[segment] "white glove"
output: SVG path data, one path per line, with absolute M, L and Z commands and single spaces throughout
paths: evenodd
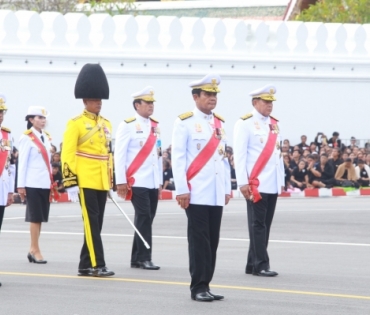
M 79 187 L 77 186 L 73 186 L 75 187 L 66 188 L 67 193 L 68 195 L 68 199 L 72 202 L 78 202 L 79 200 Z
M 108 192 L 108 198 L 113 199 L 113 195 L 114 197 L 113 192 L 114 194 L 113 190 L 114 189 L 110 189 Z

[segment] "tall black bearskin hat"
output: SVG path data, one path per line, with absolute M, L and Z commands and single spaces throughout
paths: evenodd
M 75 86 L 75 91 L 74 91 L 76 99 L 109 99 L 109 87 L 107 79 L 103 69 L 99 64 L 85 64 L 82 68 L 78 76 Z

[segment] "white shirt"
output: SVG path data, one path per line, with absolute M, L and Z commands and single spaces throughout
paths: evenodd
M 9 151 L 8 152 L 8 158 L 9 160 L 5 163 L 4 168 L 1 172 L 0 181 L 0 205 L 4 207 L 7 203 L 8 198 L 8 194 L 14 192 L 15 178 L 15 170 L 16 168 L 14 164 L 10 165 L 10 158 L 13 147 L 11 146 Z M 11 135 L 9 132 L 8 136 L 8 140 L 12 141 L 13 140 Z M 0 131 L 0 144 L 3 137 L 2 138 L 2 134 Z
M 234 158 L 236 177 L 239 188 L 249 183 L 249 176 L 255 164 L 266 144 L 270 131 L 270 117 L 266 117 L 262 115 L 255 109 L 252 111 L 253 117 L 244 120 L 240 119 L 236 122 L 234 130 Z M 272 155 L 264 168 L 258 177 L 260 184 L 258 188 L 259 192 L 272 194 L 281 193 L 281 187 L 284 186 L 284 169 L 283 160 L 281 156 L 280 147 L 281 139 L 280 132 L 277 136 L 276 144 Z
M 213 135 L 214 129 L 212 126 L 214 123 L 214 118 L 213 114 L 207 115 L 201 112 L 198 108 L 194 108 L 192 117 L 183 120 L 177 118 L 174 125 L 172 140 L 172 148 L 171 152 L 172 158 L 172 168 L 177 195 L 185 194 L 190 192 L 190 203 L 194 204 L 216 206 L 225 206 L 225 194 L 231 194 L 231 181 L 230 166 L 227 159 L 224 154 L 227 139 L 221 124 L 222 136 L 219 146 L 211 159 L 207 162 L 196 176 L 190 181 L 191 191 L 189 189 L 186 177 L 186 173 L 191 163 L 198 155 Z
M 127 184 L 126 171 L 145 143 L 151 131 L 151 123 L 149 118 L 145 118 L 136 113 L 134 121 L 128 123 L 124 121 L 120 124 L 116 134 L 114 159 L 115 163 L 115 168 L 116 184 Z M 162 159 L 159 155 L 160 147 L 160 135 L 157 131 L 157 142 L 154 146 L 151 152 L 139 169 L 133 176 L 135 180 L 133 187 L 142 187 L 150 189 L 157 189 L 163 184 L 163 180 L 162 169 L 163 171 Z M 157 130 L 159 131 L 158 125 Z
M 50 189 L 51 183 L 49 172 L 51 172 L 51 166 L 50 162 L 51 158 L 51 144 L 47 135 L 43 132 L 41 133 L 32 127 L 31 129 L 34 135 L 39 138 L 41 143 L 43 144 L 48 154 L 49 160 L 49 165 L 47 166 L 38 148 L 34 142 L 29 136 L 24 134 L 20 137 L 19 144 L 18 174 L 17 187 L 21 188 L 28 187 L 35 188 Z M 41 139 L 41 135 L 44 137 L 44 143 Z

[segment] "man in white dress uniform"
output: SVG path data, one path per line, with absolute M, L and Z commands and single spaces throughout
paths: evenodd
M 2 126 L 2 122 L 7 111 L 6 100 L 5 95 L 0 94 L 0 124 L 1 128 L 0 133 L 0 232 L 1 230 L 5 208 L 13 203 L 13 195 L 15 183 L 15 166 L 14 161 L 12 164 L 11 154 L 13 145 L 12 144 L 13 140 L 9 129 Z
M 125 120 L 119 125 L 116 136 L 114 160 L 115 160 L 115 171 L 118 196 L 127 200 L 131 200 L 135 210 L 135 217 L 134 224 L 148 244 L 150 245 L 150 249 L 146 248 L 139 236 L 135 233 L 133 242 L 131 258 L 131 267 L 157 271 L 160 267 L 156 265 L 152 262 L 152 224 L 156 213 L 158 201 L 161 192 L 163 181 L 161 143 L 158 121 L 151 116 L 154 110 L 154 90 L 150 85 L 136 93 L 132 94 L 133 99 L 133 104 L 136 114 L 132 117 Z
M 229 201 L 231 192 L 230 166 L 225 152 L 227 140 L 223 125 L 224 119 L 212 111 L 217 106 L 217 95 L 220 91 L 218 86 L 221 82 L 220 76 L 216 74 L 209 74 L 202 79 L 191 83 L 192 94 L 195 105 L 194 109 L 179 116 L 175 121 L 172 140 L 172 166 L 177 198 L 180 207 L 185 209 L 188 220 L 189 259 L 191 280 L 190 290 L 192 299 L 198 301 L 210 301 L 224 299 L 222 295 L 213 294 L 210 290 L 210 285 L 215 269 L 217 252 L 223 208 Z
M 237 121 L 234 131 L 234 158 L 237 182 L 240 189 L 247 202 L 248 221 L 250 244 L 246 269 L 247 274 L 270 277 L 278 275 L 275 271 L 270 270 L 269 257 L 267 251 L 270 230 L 275 210 L 278 195 L 284 185 L 284 168 L 280 150 L 281 140 L 277 123 L 277 119 L 270 115 L 272 111 L 276 90 L 274 86 L 267 85 L 250 93 L 254 108 L 251 113 L 244 115 Z

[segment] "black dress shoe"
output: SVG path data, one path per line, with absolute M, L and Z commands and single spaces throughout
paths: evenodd
M 84 269 L 78 269 L 78 276 L 93 276 L 92 269 L 93 268 L 88 268 Z
M 115 275 L 115 273 L 114 272 L 109 270 L 107 267 L 96 267 L 91 269 L 92 271 L 92 276 L 97 277 L 106 277 Z
M 269 277 L 273 277 L 278 275 L 278 273 L 274 271 L 268 270 L 262 270 L 258 272 L 254 272 L 253 275 L 258 276 Z
M 149 270 L 158 270 L 161 268 L 158 266 L 154 265 L 152 261 L 144 261 L 142 262 L 138 262 L 136 263 L 140 266 L 138 268 Z
M 215 298 L 207 292 L 203 292 L 199 293 L 195 294 L 197 295 L 193 295 L 190 297 L 194 300 L 204 302 L 212 302 Z
M 220 295 L 214 294 L 210 291 L 208 291 L 209 295 L 211 295 L 214 299 L 215 300 L 220 300 L 224 299 L 224 296 Z
M 30 253 L 28 253 L 27 257 L 30 263 L 42 264 L 46 264 L 48 262 L 45 260 L 37 260 L 34 255 L 33 255 Z
M 140 268 L 140 266 L 139 262 L 131 262 L 131 268 Z
M 253 270 L 249 269 L 246 269 L 245 273 L 248 274 L 253 274 Z

